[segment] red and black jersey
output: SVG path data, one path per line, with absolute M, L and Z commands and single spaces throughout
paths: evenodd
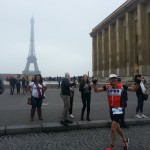
M 128 87 L 124 85 L 120 84 L 116 84 L 116 85 L 117 86 L 113 87 L 110 85 L 106 85 L 103 87 L 106 92 L 107 92 L 108 99 L 108 103 L 110 108 L 114 108 L 121 107 L 121 102 L 120 104 L 122 91 L 123 89 L 127 90 Z

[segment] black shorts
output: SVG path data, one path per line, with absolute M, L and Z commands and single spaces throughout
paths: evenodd
M 111 120 L 116 122 L 119 123 L 120 123 L 123 117 L 123 114 L 117 114 L 113 115 L 112 111 L 110 109 L 110 116 Z

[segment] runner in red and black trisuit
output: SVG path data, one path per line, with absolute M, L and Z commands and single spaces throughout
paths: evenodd
M 123 90 L 134 91 L 134 92 L 136 91 L 138 87 L 137 86 L 129 87 L 125 85 L 123 85 L 117 82 L 117 75 L 113 74 L 110 74 L 109 78 L 110 84 L 106 85 L 103 87 L 98 87 L 96 86 L 97 80 L 96 78 L 93 78 L 93 85 L 95 92 L 100 92 L 105 91 L 107 92 L 109 108 L 110 108 L 110 116 L 112 121 L 111 128 L 111 144 L 109 148 L 106 149 L 109 150 L 113 150 L 116 138 L 116 131 L 119 134 L 122 139 L 123 143 L 123 148 L 126 149 L 128 148 L 129 139 L 125 137 L 121 128 L 120 127 L 119 122 L 120 122 L 123 115 L 123 107 L 121 103 L 121 95 Z

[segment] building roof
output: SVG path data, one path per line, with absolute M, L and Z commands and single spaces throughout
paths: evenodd
M 100 23 L 94 28 L 93 28 L 91 33 L 90 34 L 92 37 L 96 35 L 97 32 L 102 30 L 103 29 L 109 25 L 107 24 L 110 24 L 114 22 L 117 18 L 120 18 L 124 16 L 126 12 L 127 12 L 134 9 L 137 5 L 139 3 L 141 3 L 148 0 L 128 0 L 124 3 L 111 14 Z

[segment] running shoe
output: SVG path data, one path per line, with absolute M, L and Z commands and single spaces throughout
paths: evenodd
M 105 150 L 114 150 L 114 148 L 112 147 L 110 147 Z
M 129 139 L 127 137 L 125 141 L 123 141 L 123 146 L 124 150 L 128 149 L 129 141 Z

